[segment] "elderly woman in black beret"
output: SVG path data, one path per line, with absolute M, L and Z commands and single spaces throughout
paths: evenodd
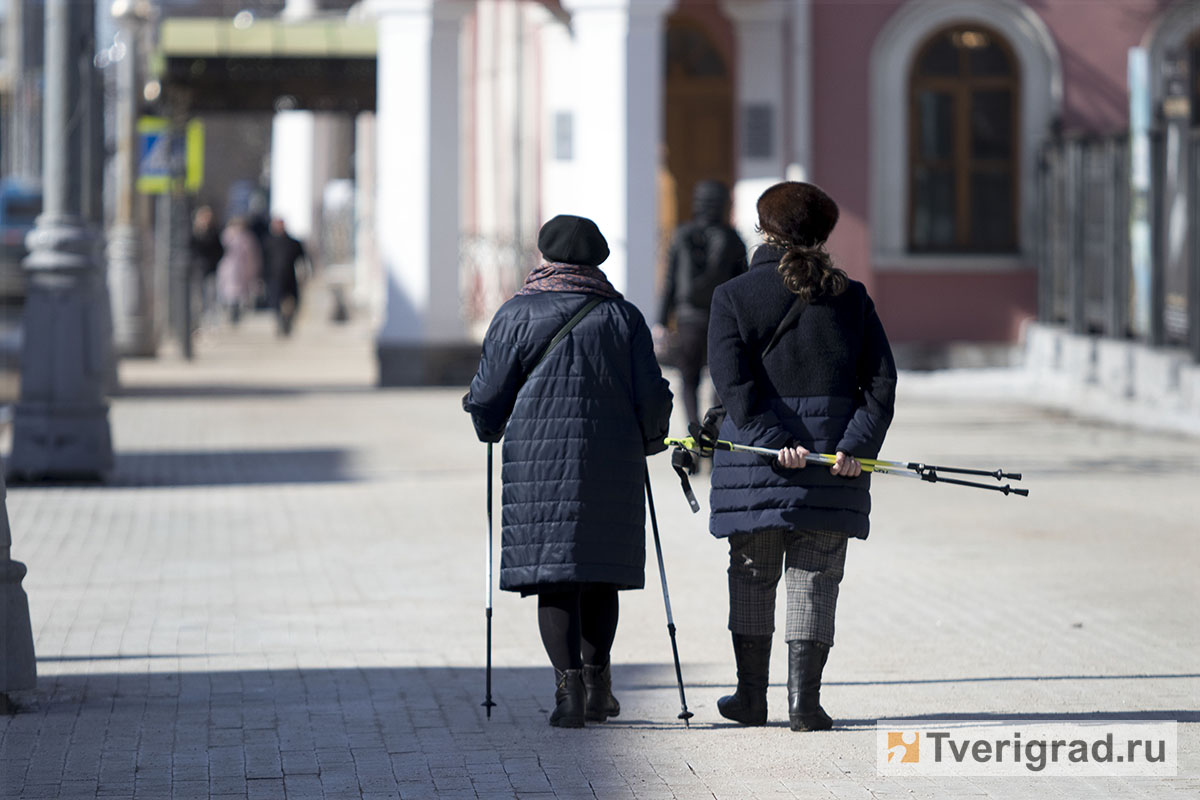
M 717 451 L 712 475 L 710 533 L 729 540 L 730 627 L 737 666 L 737 691 L 717 703 L 721 715 L 747 725 L 763 725 L 767 717 L 768 666 L 774 628 L 776 587 L 783 572 L 787 589 L 788 697 L 791 729 L 796 731 L 829 729 L 833 722 L 819 704 L 822 673 L 833 639 L 835 609 L 849 538 L 867 538 L 870 479 L 856 459 L 877 456 L 893 415 L 896 369 L 886 334 L 865 287 L 834 266 L 824 246 L 840 215 L 836 203 L 816 185 L 788 181 L 769 188 L 758 200 L 759 230 L 765 241 L 754 253 L 748 272 L 716 288 L 709 327 L 710 372 L 727 413 L 719 439 L 780 450 L 778 458 Z M 809 452 L 836 453 L 836 463 L 829 468 L 804 465 Z
M 538 596 L 538 622 L 543 643 L 556 674 L 556 706 L 548 722 L 555 727 L 578 727 L 619 715 L 620 706 L 611 691 L 610 651 L 618 625 L 618 590 L 644 587 L 645 507 L 643 496 L 646 456 L 664 450 L 673 398 L 653 353 L 651 334 L 639 310 L 616 291 L 598 267 L 610 253 L 605 239 L 591 219 L 561 214 L 542 226 L 537 244 L 546 262 L 529 274 L 522 289 L 498 310 L 484 339 L 481 363 L 464 402 L 480 441 L 495 442 L 504 437 L 500 589 Z M 546 347 L 574 318 L 575 324 L 551 351 Z

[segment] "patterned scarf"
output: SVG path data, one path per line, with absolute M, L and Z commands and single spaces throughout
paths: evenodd
M 604 274 L 598 267 L 551 262 L 547 262 L 531 271 L 527 277 L 523 287 L 515 294 L 526 295 L 547 292 L 579 292 L 599 295 L 610 298 L 621 298 L 622 294 L 613 287 Z

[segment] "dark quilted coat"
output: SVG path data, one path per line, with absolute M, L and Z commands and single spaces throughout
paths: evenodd
M 815 298 L 765 357 L 760 356 L 795 297 L 786 288 L 776 266 L 784 251 L 767 245 L 756 250 L 749 272 L 718 287 L 714 296 L 709 329 L 710 370 L 718 395 L 728 411 L 719 439 L 775 449 L 795 443 L 815 452 L 833 453 L 840 450 L 861 458 L 877 457 L 893 415 L 896 369 L 887 337 L 863 284 L 853 280 L 842 295 Z M 870 477 L 866 472 L 853 480 L 831 474 L 827 466 L 812 465 L 793 471 L 775 466 L 773 457 L 717 451 L 712 475 L 710 532 L 717 537 L 782 527 L 837 532 L 864 539 L 869 533 Z
M 513 297 L 499 309 L 486 334 L 481 363 L 464 404 L 482 441 L 498 441 L 503 435 L 501 589 L 536 593 L 539 587 L 567 582 L 597 582 L 638 589 L 644 585 L 645 542 L 644 457 L 664 449 L 673 397 L 654 357 L 650 333 L 638 308 L 623 299 L 606 299 L 593 309 L 531 374 L 534 365 L 556 333 L 593 295 L 569 292 L 548 292 Z

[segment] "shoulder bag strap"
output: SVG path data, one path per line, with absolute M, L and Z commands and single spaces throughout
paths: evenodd
M 808 303 L 798 296 L 797 296 L 789 308 L 783 319 L 775 331 L 771 339 L 761 354 L 763 358 L 774 348 L 788 328 L 797 320 L 807 307 Z
M 530 375 L 541 364 L 550 353 L 569 333 L 586 315 L 605 299 L 601 297 L 596 297 L 589 301 L 570 319 L 564 325 L 550 341 L 538 360 L 530 370 Z

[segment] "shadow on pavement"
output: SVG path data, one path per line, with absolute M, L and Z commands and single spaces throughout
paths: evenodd
M 978 722 L 1055 721 L 1071 722 L 1106 721 L 1175 721 L 1185 723 L 1200 722 L 1200 711 L 1190 710 L 1167 710 L 1135 711 L 1127 709 L 1109 711 L 1009 713 L 976 712 L 935 713 L 862 719 L 835 719 L 836 726 L 848 728 L 863 727 L 874 728 L 878 722 L 903 721 Z
M 385 728 L 394 724 L 407 728 L 449 724 L 451 729 L 487 730 L 489 721 L 482 706 L 485 693 L 484 667 L 306 668 L 247 670 L 205 670 L 204 661 L 235 658 L 234 654 L 116 654 L 38 657 L 39 664 L 85 664 L 89 662 L 132 662 L 126 672 L 124 663 L 111 666 L 113 671 L 39 676 L 36 690 L 14 694 L 23 716 L 71 713 L 118 717 L 145 714 L 151 701 L 162 716 L 178 716 L 196 724 L 193 734 L 204 738 L 212 729 L 239 728 L 235 721 L 251 715 L 257 720 L 255 728 L 300 727 L 302 736 L 323 737 L 322 715 L 332 714 L 357 731 L 374 720 Z M 532 723 L 540 730 L 554 706 L 554 674 L 548 666 L 492 668 L 493 726 L 511 731 L 512 723 Z M 651 709 L 640 691 L 673 671 L 671 664 L 623 664 L 614 669 L 614 691 L 622 701 L 624 716 L 611 719 L 612 726 L 647 728 L 683 728 L 676 685 L 653 696 Z M 197 670 L 164 668 L 136 661 L 193 660 L 200 666 Z M 229 710 L 230 717 L 216 721 L 196 713 L 219 707 Z M 59 669 L 77 670 L 85 667 L 65 666 Z
M 152 672 L 132 658 L 126 672 L 42 676 L 37 691 L 16 696 L 20 711 L 5 721 L 5 769 L 0 771 L 0 797 L 66 797 L 68 766 L 72 796 L 168 797 L 221 795 L 282 797 L 307 786 L 305 796 L 497 797 L 528 796 L 565 797 L 633 796 L 629 791 L 605 795 L 593 791 L 595 786 L 625 788 L 658 779 L 650 759 L 679 759 L 679 741 L 688 741 L 699 759 L 712 750 L 721 752 L 747 733 L 743 727 L 721 720 L 709 704 L 691 724 L 693 735 L 715 738 L 676 739 L 685 735 L 669 664 L 627 664 L 614 671 L 614 687 L 624 715 L 577 731 L 551 729 L 547 724 L 554 688 L 550 666 L 493 669 L 493 696 L 497 704 L 490 721 L 483 710 L 484 673 L 481 667 L 400 667 L 288 668 Z M 1103 719 L 1200 721 L 1197 710 L 1109 711 L 1031 713 L 954 712 L 904 715 L 887 719 L 966 721 L 1046 720 L 1089 721 Z M 837 719 L 837 729 L 820 737 L 861 736 L 877 719 Z M 680 773 L 694 793 L 674 796 L 714 796 L 690 761 L 691 775 Z M 778 714 L 769 728 L 787 728 Z
M 206 656 L 199 654 L 188 654 L 184 655 L 168 654 L 155 655 L 139 654 L 115 655 L 94 655 L 37 657 L 37 663 L 82 663 L 102 661 L 139 660 L 156 660 L 167 659 L 174 660 L 192 658 L 201 658 Z
M 119 389 L 113 396 L 119 398 L 150 399 L 181 399 L 210 398 L 229 399 L 261 397 L 299 396 L 313 394 L 355 394 L 376 392 L 377 388 L 371 385 L 341 384 L 286 385 L 206 384 L 190 384 L 180 385 L 162 384 L 158 385 L 136 385 Z
M 863 681 L 846 681 L 828 680 L 821 682 L 824 687 L 866 687 L 875 686 L 1007 682 L 1128 680 L 1200 679 L 1200 673 L 1183 673 L 1181 674 L 1147 674 L 1091 675 L 1010 676 L 887 680 Z M 732 685 L 724 683 L 697 682 L 687 684 L 702 688 L 719 688 Z M 650 690 L 663 690 L 674 688 L 674 684 L 638 686 L 634 688 Z M 771 686 L 786 686 L 786 682 L 772 681 Z
M 1093 474 L 1147 476 L 1195 473 L 1200 467 L 1200 459 L 1188 454 L 1167 454 L 1159 456 L 1122 456 L 1110 458 L 1072 458 L 1056 461 L 1036 456 L 1022 458 L 1018 465 L 1009 467 L 1015 469 L 1020 468 L 1026 479 L 1030 477 L 1052 477 L 1071 476 L 1085 478 Z
M 10 477 L 9 487 L 23 490 L 64 487 L 104 489 L 115 488 L 147 488 L 337 483 L 353 482 L 363 479 L 351 469 L 352 450 L 332 448 L 328 449 L 311 449 L 118 452 L 115 456 L 115 468 L 104 481 L 43 481 L 26 482 Z
M 835 686 L 873 686 L 965 683 L 1040 681 L 1080 681 L 1103 680 L 1191 679 L 1200 678 L 1199 674 L 1135 674 L 1113 675 L 1073 675 L 1027 676 L 980 677 L 962 678 L 866 681 L 828 681 L 824 685 Z
M 482 704 L 485 693 L 484 667 L 306 668 L 247 670 L 166 669 L 159 671 L 150 663 L 124 671 L 114 664 L 113 671 L 39 676 L 37 689 L 17 696 L 25 713 L 62 713 L 61 703 L 79 705 L 80 713 L 119 714 L 123 705 L 144 712 L 147 699 L 179 701 L 161 709 L 166 713 L 188 714 L 186 706 L 256 707 L 255 714 L 290 718 L 302 728 L 314 727 L 317 714 L 334 712 L 351 724 L 355 714 L 393 719 L 398 708 L 405 710 L 398 716 L 421 728 L 437 718 L 469 727 L 488 723 Z M 623 715 L 610 719 L 603 727 L 682 729 L 677 683 L 662 680 L 673 673 L 672 664 L 614 664 L 614 692 L 622 702 Z M 553 707 L 554 681 L 551 667 L 492 667 L 493 723 L 529 722 L 541 727 Z M 915 713 L 887 717 L 837 720 L 839 727 L 873 725 L 879 720 L 1077 720 L 1114 719 L 1200 721 L 1200 710 L 1141 710 L 1125 708 L 1107 711 L 1011 712 L 976 711 Z M 234 654 L 114 654 L 40 657 L 38 663 L 136 662 L 161 660 L 204 661 L 234 658 Z M 1059 680 L 1192 678 L 1196 675 L 1135 675 L 1127 676 L 1058 676 L 1054 678 L 1014 678 L 1010 680 Z M 684 685 L 693 704 L 708 705 L 703 698 L 727 685 L 690 681 Z M 710 708 L 712 719 L 691 719 L 691 727 L 745 727 L 722 719 Z M 829 682 L 826 686 L 874 685 Z

